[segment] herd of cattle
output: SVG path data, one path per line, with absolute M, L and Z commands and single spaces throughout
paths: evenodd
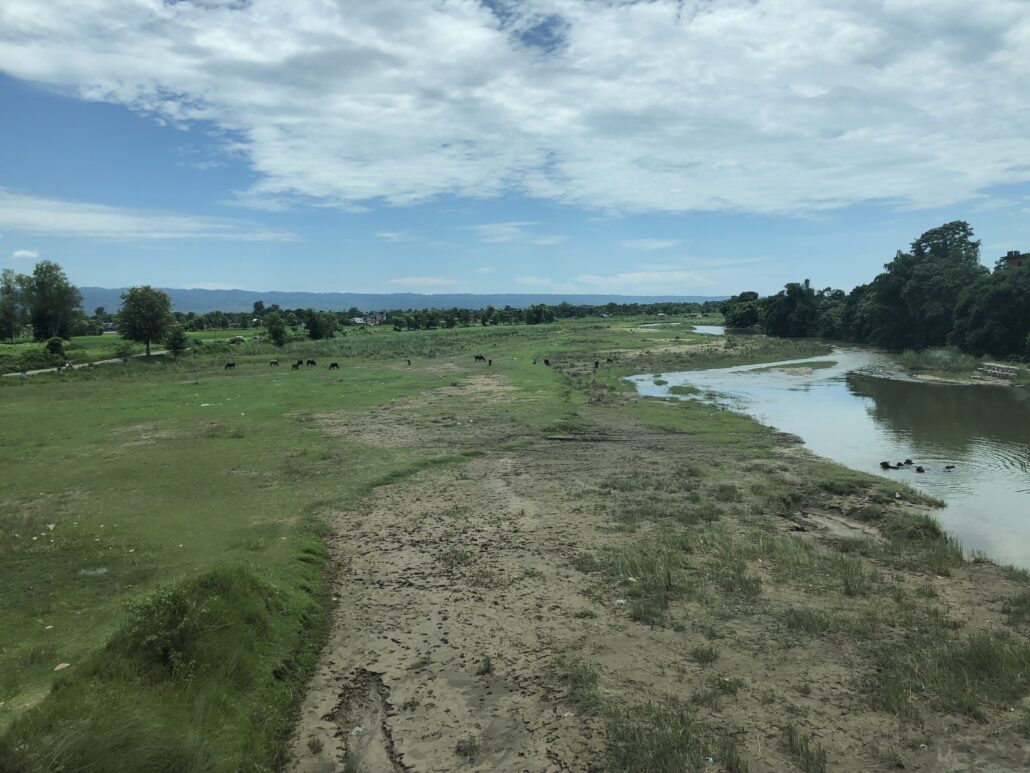
M 291 364 L 291 370 L 299 370 L 303 367 L 317 367 L 317 361 L 313 359 L 299 359 Z M 474 357 L 474 362 L 483 362 L 492 367 L 492 360 L 481 354 L 476 354 Z M 227 361 L 224 366 L 224 370 L 236 370 L 236 361 Z M 280 363 L 278 359 L 272 359 L 268 361 L 270 367 L 279 367 Z M 340 366 L 336 361 L 329 363 L 329 370 L 339 370 Z M 593 365 L 595 370 L 599 368 L 600 364 L 600 360 L 594 360 Z M 614 364 L 614 359 L 609 356 L 606 360 L 606 364 Z M 550 359 L 544 358 L 542 363 L 546 366 L 550 366 Z M 538 364 L 538 359 L 533 357 L 533 365 Z M 411 360 L 407 358 L 407 365 L 411 366 Z

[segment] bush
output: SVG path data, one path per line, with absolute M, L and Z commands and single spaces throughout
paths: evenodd
M 16 370 L 21 371 L 35 370 L 56 367 L 64 363 L 65 359 L 63 352 L 59 354 L 54 353 L 45 348 L 41 347 L 34 349 L 30 349 L 21 353 L 17 359 L 17 365 Z
M 319 639 L 312 627 L 320 625 L 317 603 L 309 597 L 283 593 L 244 569 L 223 568 L 170 587 L 129 608 L 128 620 L 103 649 L 59 679 L 47 699 L 15 721 L 0 738 L 0 770 L 20 773 L 61 770 L 177 772 L 187 770 L 223 771 L 270 770 L 281 760 L 291 706 L 318 647 L 307 653 L 308 639 Z
M 64 344 L 64 340 L 59 337 L 55 336 L 48 339 L 45 343 L 45 350 L 62 358 L 65 357 Z

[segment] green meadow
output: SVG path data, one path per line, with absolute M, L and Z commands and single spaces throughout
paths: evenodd
M 209 347 L 243 331 L 221 331 L 201 337 L 210 343 L 173 362 L 161 357 L 79 371 L 0 381 L 0 464 L 4 483 L 0 503 L 0 606 L 5 612 L 0 638 L 0 730 L 29 713 L 0 744 L 0 761 L 29 734 L 62 736 L 46 718 L 74 710 L 55 698 L 73 682 L 79 705 L 114 701 L 110 683 L 83 685 L 82 672 L 99 673 L 126 659 L 125 627 L 157 614 L 137 606 L 157 589 L 184 582 L 211 582 L 227 569 L 238 570 L 233 592 L 247 596 L 274 594 L 276 607 L 255 650 L 235 657 L 260 659 L 267 668 L 248 690 L 230 689 L 223 679 L 207 679 L 206 692 L 233 693 L 235 702 L 218 710 L 229 726 L 223 734 L 206 733 L 209 711 L 197 711 L 198 699 L 168 703 L 165 689 L 129 676 L 114 692 L 144 710 L 99 711 L 88 721 L 131 726 L 149 716 L 189 728 L 193 757 L 209 761 L 222 755 L 241 764 L 271 765 L 281 753 L 288 714 L 326 624 L 321 515 L 331 507 L 356 501 L 380 482 L 396 480 L 430 462 L 462 458 L 458 452 L 373 448 L 351 437 L 322 433 L 311 417 L 328 412 L 359 412 L 454 383 L 478 372 L 471 355 L 481 352 L 527 396 L 511 407 L 523 424 L 543 430 L 563 417 L 579 399 L 556 372 L 531 362 L 584 346 L 612 353 L 646 349 L 655 336 L 634 331 L 634 319 L 531 327 L 466 328 L 398 333 L 390 329 L 354 330 L 328 341 L 291 343 L 279 351 L 266 344 Z M 317 357 L 319 367 L 291 371 L 290 360 Z M 83 727 L 79 739 L 84 745 L 106 729 Z M 700 335 L 676 332 L 676 342 L 698 341 Z M 262 683 L 274 671 L 272 696 Z M 342 364 L 337 372 L 326 368 L 333 358 Z M 236 361 L 236 370 L 223 370 L 227 358 Z M 44 767 L 49 758 L 29 756 Z M 268 367 L 273 356 L 284 365 Z M 190 585 L 185 594 L 203 593 Z

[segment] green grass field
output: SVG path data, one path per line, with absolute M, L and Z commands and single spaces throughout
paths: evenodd
M 512 408 L 526 425 L 543 428 L 561 419 L 581 397 L 569 392 L 559 373 L 530 363 L 585 344 L 610 353 L 648 348 L 656 335 L 633 331 L 639 320 L 591 321 L 532 327 L 467 328 L 399 333 L 387 328 L 353 331 L 329 341 L 292 343 L 281 349 L 250 343 L 226 349 L 238 365 L 235 371 L 222 370 L 227 353 L 202 347 L 172 363 L 159 357 L 64 374 L 35 376 L 25 383 L 11 378 L 0 385 L 0 466 L 5 472 L 0 507 L 0 604 L 5 612 L 0 641 L 0 729 L 41 703 L 53 686 L 93 669 L 130 616 L 128 605 L 140 602 L 156 589 L 234 567 L 276 593 L 281 604 L 262 658 L 281 663 L 304 662 L 317 648 L 324 588 L 319 515 L 336 503 L 354 501 L 381 481 L 395 480 L 431 461 L 422 451 L 373 449 L 345 436 L 330 437 L 314 428 L 310 417 L 321 412 L 362 411 L 454 382 L 476 372 L 471 354 L 482 352 L 528 396 Z M 272 702 L 258 689 L 227 713 L 244 718 L 260 707 L 278 718 L 256 745 L 243 720 L 229 736 L 200 744 L 211 755 L 229 746 L 242 762 L 268 764 L 278 756 L 288 710 L 297 681 Z M 318 358 L 320 367 L 294 372 L 287 365 L 293 357 Z M 205 720 L 184 708 L 177 718 L 198 733 Z M 212 342 L 249 331 L 217 331 L 200 337 Z M 677 344 L 700 339 L 686 330 L 674 332 Z M 270 369 L 266 361 L 275 355 L 285 366 Z M 342 362 L 340 371 L 327 371 L 330 358 Z M 141 689 L 127 684 L 121 688 L 138 697 Z

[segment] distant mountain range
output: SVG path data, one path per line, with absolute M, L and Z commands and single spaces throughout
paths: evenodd
M 250 311 L 256 301 L 263 301 L 266 306 L 277 304 L 283 309 L 310 308 L 328 311 L 342 311 L 355 307 L 363 311 L 372 311 L 396 309 L 459 308 L 482 308 L 488 305 L 521 308 L 538 304 L 557 305 L 564 301 L 574 305 L 600 305 L 608 303 L 704 302 L 711 300 L 722 300 L 727 296 L 633 296 L 590 294 L 427 294 L 405 293 L 380 294 L 360 293 L 334 293 L 188 289 L 160 288 L 170 296 L 175 311 L 201 313 L 218 310 L 228 312 Z M 82 307 L 90 314 L 98 306 L 112 313 L 121 307 L 121 296 L 128 288 L 79 287 L 83 298 Z

